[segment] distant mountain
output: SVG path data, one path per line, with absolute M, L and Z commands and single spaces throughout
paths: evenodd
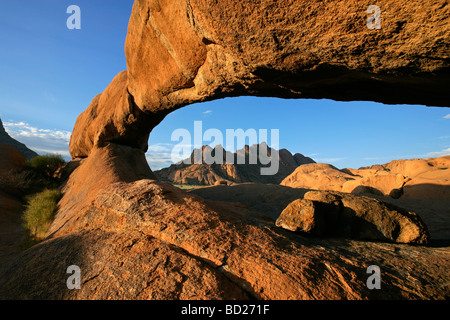
M 233 153 L 227 151 L 220 145 L 213 148 L 209 146 L 203 146 L 202 149 L 195 149 L 190 156 L 190 164 L 186 164 L 186 160 L 163 169 L 154 172 L 158 179 L 164 181 L 181 184 L 200 185 L 212 185 L 219 181 L 225 181 L 229 184 L 250 182 L 279 184 L 282 180 L 288 176 L 299 166 L 304 164 L 315 163 L 315 161 L 298 153 L 294 155 L 286 149 L 282 149 L 278 151 L 279 169 L 275 175 L 261 175 L 261 168 L 270 166 L 261 155 L 260 150 L 267 150 L 267 155 L 266 159 L 271 157 L 276 154 L 276 150 L 268 147 L 265 143 L 257 145 L 247 146 Z M 205 161 L 207 155 L 215 159 L 220 159 L 219 163 L 207 164 L 213 161 Z M 233 159 L 232 164 L 227 164 L 227 158 Z M 194 161 L 198 158 L 203 161 Z M 199 155 L 203 155 L 202 159 Z M 251 162 L 252 159 L 257 160 Z
M 0 118 L 0 143 L 9 145 L 14 147 L 22 153 L 27 160 L 37 156 L 39 155 L 22 143 L 16 140 L 9 136 L 9 135 L 4 128 L 4 127 L 2 122 Z

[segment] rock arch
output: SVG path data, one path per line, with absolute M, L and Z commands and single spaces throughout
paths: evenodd
M 94 147 L 101 147 L 111 142 L 146 150 L 150 132 L 169 113 L 188 104 L 230 96 L 249 95 L 288 98 L 326 98 L 343 101 L 354 100 L 368 100 L 392 104 L 420 104 L 432 106 L 449 106 L 450 60 L 449 52 L 450 25 L 449 21 L 450 9 L 443 0 L 398 1 L 394 0 L 381 0 L 376 3 L 381 8 L 382 28 L 370 30 L 366 24 L 368 2 L 363 0 L 349 2 L 333 1 L 313 2 L 309 1 L 231 0 L 226 1 L 196 0 L 136 0 L 131 14 L 125 46 L 127 69 L 117 75 L 103 93 L 94 98 L 88 109 L 79 116 L 74 128 L 69 149 L 73 158 L 87 157 Z

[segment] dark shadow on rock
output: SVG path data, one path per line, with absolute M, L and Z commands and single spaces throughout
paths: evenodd
M 437 199 L 446 200 L 444 199 L 450 200 L 450 185 L 446 185 L 432 184 L 425 183 L 423 184 L 415 184 L 411 185 L 407 184 L 403 187 L 403 194 L 402 198 L 415 199 Z M 450 215 L 450 208 L 449 213 Z
M 234 202 L 240 203 L 244 205 L 249 209 L 257 211 L 269 217 L 275 221 L 286 206 L 291 202 L 299 198 L 302 198 L 306 192 L 311 191 L 307 189 L 293 188 L 279 185 L 269 184 L 246 183 L 232 186 L 214 186 L 190 190 L 189 193 L 197 195 L 207 200 L 215 201 Z
M 0 267 L 0 300 L 54 300 L 91 299 L 100 300 L 111 299 L 115 300 L 142 299 L 148 300 L 233 299 L 248 299 L 249 297 L 240 287 L 232 282 L 221 272 L 180 249 L 169 244 L 138 232 L 119 233 L 90 230 L 75 233 L 43 242 L 15 256 Z M 68 267 L 73 265 L 80 267 L 80 289 L 68 289 L 67 282 L 73 273 L 67 273 Z
M 66 281 L 69 275 L 66 274 L 67 268 L 71 265 L 77 265 L 81 267 L 85 267 L 84 260 L 84 249 L 81 240 L 82 235 L 70 235 L 68 236 L 46 241 L 39 244 L 23 252 L 18 253 L 11 257 L 7 262 L 3 263 L 0 269 L 0 299 L 5 300 L 44 300 L 67 299 L 74 298 L 76 291 L 71 291 L 67 289 Z

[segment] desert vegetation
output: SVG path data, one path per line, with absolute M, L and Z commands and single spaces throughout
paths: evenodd
M 22 245 L 23 248 L 27 248 L 42 240 L 57 210 L 57 205 L 61 195 L 58 188 L 60 174 L 66 163 L 62 156 L 50 154 L 48 155 L 41 155 L 28 160 L 23 167 L 13 169 L 1 175 L 0 180 L 0 190 L 17 198 L 21 199 L 25 209 L 22 217 L 23 221 L 23 226 L 27 231 L 28 234 Z
M 58 209 L 58 202 L 61 197 L 61 193 L 56 189 L 45 189 L 43 191 L 27 197 L 26 203 L 27 203 L 23 216 L 23 226 L 28 230 L 29 236 L 24 245 L 26 248 L 28 244 L 34 244 L 43 239 Z

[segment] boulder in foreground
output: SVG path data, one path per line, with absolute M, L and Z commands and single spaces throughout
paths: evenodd
M 292 202 L 285 208 L 276 222 L 277 226 L 293 231 L 300 231 L 319 236 L 332 236 L 363 240 L 391 241 L 401 243 L 426 244 L 430 239 L 427 227 L 416 213 L 395 206 L 379 200 L 357 195 L 326 191 L 310 191 L 305 194 L 304 199 L 298 199 Z

